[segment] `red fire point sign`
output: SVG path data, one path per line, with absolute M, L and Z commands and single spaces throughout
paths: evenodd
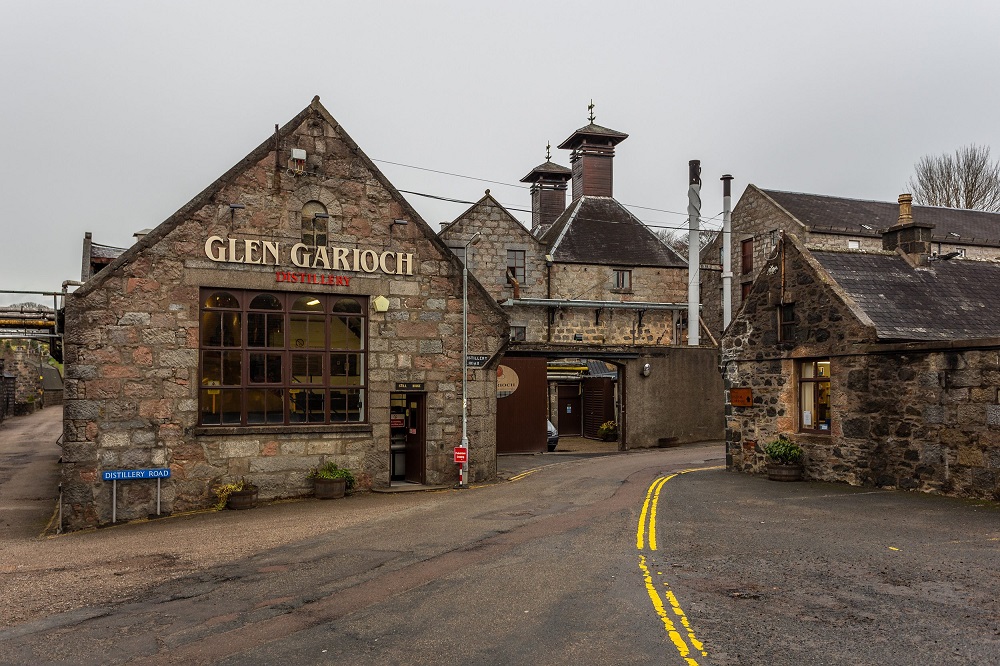
M 464 447 L 454 447 L 454 463 L 466 463 L 468 459 L 468 449 Z

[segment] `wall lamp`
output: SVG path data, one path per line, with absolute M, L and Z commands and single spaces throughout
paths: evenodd
M 229 206 L 231 214 L 231 221 L 234 221 L 236 211 L 245 209 L 245 205 L 237 203 L 230 203 Z

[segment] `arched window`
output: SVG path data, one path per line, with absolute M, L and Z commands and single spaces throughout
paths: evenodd
M 329 218 L 326 207 L 318 201 L 309 201 L 303 207 L 301 213 L 301 236 L 303 244 L 314 247 L 326 245 L 328 240 Z

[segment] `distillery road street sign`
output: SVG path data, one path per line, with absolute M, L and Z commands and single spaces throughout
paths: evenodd
M 395 390 L 400 392 L 403 391 L 425 391 L 425 382 L 396 382 L 395 386 L 396 386 Z
M 454 447 L 454 462 L 457 464 L 465 464 L 468 460 L 468 449 L 464 447 Z
M 492 356 L 485 354 L 468 354 L 466 366 L 476 368 L 483 367 Z
M 156 479 L 157 484 L 156 499 L 156 515 L 161 515 L 161 480 L 170 477 L 170 468 L 154 468 L 152 469 L 114 470 L 102 471 L 102 480 L 107 481 L 112 481 L 112 523 L 116 522 L 117 504 L 117 480 L 125 480 Z
M 160 468 L 158 469 L 120 470 L 110 470 L 101 472 L 103 481 L 144 479 L 161 479 L 170 477 L 170 468 Z

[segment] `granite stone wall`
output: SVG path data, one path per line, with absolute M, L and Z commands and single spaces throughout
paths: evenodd
M 722 367 L 726 391 L 727 463 L 731 470 L 762 474 L 765 466 L 764 445 L 781 434 L 803 446 L 806 478 L 868 486 L 897 488 L 1000 500 L 1000 340 L 894 345 L 877 342 L 872 328 L 863 325 L 835 291 L 821 279 L 807 256 L 786 244 L 785 302 L 795 302 L 797 323 L 793 341 L 779 341 L 776 310 L 780 297 L 780 270 L 770 271 L 778 262 L 770 261 L 722 343 Z M 832 422 L 829 434 L 799 433 L 797 380 L 800 360 L 829 359 Z M 732 406 L 729 390 L 738 387 L 752 390 L 752 406 Z
M 460 263 L 422 222 L 385 187 L 341 130 L 314 109 L 283 133 L 277 160 L 270 140 L 234 170 L 147 236 L 109 270 L 91 280 L 66 300 L 63 472 L 66 526 L 71 529 L 108 523 L 111 516 L 110 483 L 101 482 L 101 470 L 169 466 L 172 478 L 163 484 L 163 506 L 168 513 L 213 505 L 213 485 L 245 477 L 260 487 L 261 498 L 291 497 L 309 492 L 306 470 L 327 460 L 352 469 L 363 487 L 389 484 L 389 396 L 397 382 L 422 382 L 427 392 L 426 470 L 428 484 L 450 483 L 457 477 L 451 449 L 461 440 L 462 307 Z M 199 296 L 201 287 L 301 292 L 334 291 L 333 287 L 277 282 L 274 267 L 210 261 L 203 250 L 210 236 L 264 238 L 290 246 L 302 239 L 299 213 L 307 201 L 319 201 L 330 214 L 330 244 L 413 253 L 414 275 L 349 273 L 349 285 L 336 287 L 337 293 L 388 297 L 387 312 L 369 311 L 367 387 L 368 423 L 314 427 L 211 428 L 198 426 L 199 356 Z M 469 372 L 469 402 L 472 481 L 495 474 L 495 377 L 488 368 Z M 470 288 L 470 352 L 493 354 L 505 341 L 508 323 L 481 288 Z M 119 482 L 118 519 L 141 518 L 152 511 L 155 482 Z M 309 156 L 306 173 L 295 176 L 283 170 L 292 147 L 305 148 Z M 236 202 L 246 206 L 234 213 L 229 204 Z

